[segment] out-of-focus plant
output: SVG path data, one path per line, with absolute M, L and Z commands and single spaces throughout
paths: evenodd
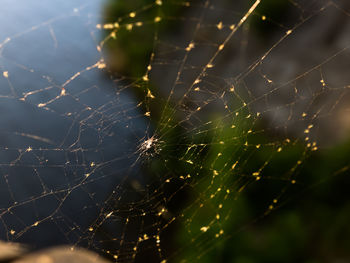
M 140 0 L 131 0 L 129 1 L 107 1 L 105 8 L 104 23 L 113 25 L 114 29 L 111 35 L 111 40 L 105 43 L 109 60 L 108 64 L 111 69 L 121 75 L 136 78 L 140 78 L 146 73 L 152 51 L 155 45 L 156 36 L 176 31 L 176 22 L 167 18 L 171 17 L 175 17 L 183 11 L 183 6 L 173 4 L 168 1 Z M 108 35 L 112 31 L 106 31 Z
M 147 70 L 157 34 L 165 34 L 176 31 L 176 25 L 169 19 L 156 24 L 155 19 L 179 15 L 183 11 L 180 5 L 176 8 L 165 1 L 154 9 L 155 1 L 109 1 L 106 10 L 106 23 L 119 24 L 111 40 L 105 43 L 110 58 L 109 67 L 117 73 L 137 80 L 137 96 L 143 100 L 150 90 L 155 96 L 157 102 L 149 102 L 149 106 L 153 104 L 152 117 L 161 109 L 164 122 L 159 122 L 160 116 L 154 117 L 153 122 L 159 133 L 161 151 L 155 155 L 147 164 L 149 173 L 152 178 L 172 178 L 169 183 L 161 186 L 165 197 L 173 196 L 167 205 L 167 210 L 173 215 L 183 219 L 177 225 L 172 251 L 174 261 L 201 262 L 235 262 L 239 263 L 272 262 L 328 262 L 336 256 L 331 253 L 347 256 L 346 248 L 350 246 L 350 242 L 347 224 L 350 218 L 350 207 L 346 203 L 346 196 L 347 187 L 344 183 L 345 175 L 349 173 L 347 157 L 350 153 L 350 142 L 331 149 L 313 152 L 308 150 L 303 143 L 284 143 L 283 139 L 258 132 L 264 129 L 264 123 L 253 123 L 245 110 L 240 110 L 237 118 L 225 119 L 215 116 L 210 123 L 188 133 L 182 128 L 174 113 L 174 109 L 170 102 L 165 109 L 163 101 L 158 95 L 159 88 L 143 78 Z M 253 28 L 264 35 L 270 31 L 272 24 L 282 22 L 289 9 L 290 1 L 267 0 L 262 2 L 251 21 Z M 266 18 L 273 20 L 273 23 L 263 23 Z

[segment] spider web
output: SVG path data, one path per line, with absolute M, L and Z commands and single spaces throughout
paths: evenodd
M 267 216 L 299 191 L 319 181 L 299 176 L 308 157 L 341 140 L 348 130 L 349 76 L 347 72 L 350 40 L 344 32 L 349 31 L 349 8 L 344 1 L 282 1 L 291 11 L 276 16 L 282 9 L 272 12 L 265 0 L 229 2 L 225 1 L 134 1 L 120 9 L 117 17 L 110 14 L 111 4 L 93 0 L 68 2 L 59 1 L 41 2 L 35 0 L 23 2 L 21 6 L 2 0 L 0 40 L 0 111 L 0 236 L 3 240 L 27 243 L 34 248 L 62 244 L 87 247 L 118 262 L 141 261 L 148 256 L 154 261 L 200 260 L 214 245 L 234 237 L 235 233 Z M 259 193 L 257 209 L 250 217 L 235 214 L 241 198 L 251 192 L 251 187 Z M 144 63 L 123 56 L 127 44 L 141 48 Z M 349 171 L 348 163 L 328 173 L 330 177 Z M 175 238 L 177 232 L 182 232 L 181 237 Z M 195 249 L 194 259 L 189 251 Z M 264 193 L 260 189 L 273 189 Z

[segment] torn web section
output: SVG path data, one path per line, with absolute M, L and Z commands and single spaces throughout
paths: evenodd
M 8 3 L 2 12 L 8 11 L 14 16 L 4 15 L 6 21 L 1 28 L 0 62 L 2 74 L 0 81 L 1 87 L 0 109 L 2 113 L 0 119 L 0 178 L 1 199 L 0 204 L 0 237 L 5 240 L 30 243 L 34 248 L 63 243 L 82 245 L 92 248 L 100 237 L 94 233 L 101 223 L 100 219 L 107 223 L 107 214 L 111 218 L 118 206 L 108 205 L 114 195 L 121 196 L 124 192 L 122 185 L 130 179 L 136 180 L 139 185 L 143 184 L 138 165 L 136 151 L 139 141 L 144 135 L 147 128 L 147 121 L 138 107 L 138 103 L 131 95 L 128 89 L 123 89 L 106 73 L 102 54 L 98 51 L 95 29 L 99 15 L 100 1 L 74 3 L 50 2 L 49 6 L 44 6 L 38 1 L 29 1 L 24 6 Z M 116 238 L 121 237 L 118 225 L 126 222 L 114 218 L 114 228 L 109 228 L 108 232 Z

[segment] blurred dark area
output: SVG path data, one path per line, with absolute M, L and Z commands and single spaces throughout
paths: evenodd
M 4 72 L 0 80 L 0 124 L 0 239 L 0 262 L 225 262 L 248 263 L 281 262 L 334 263 L 350 262 L 350 205 L 349 201 L 350 171 L 350 91 L 349 87 L 350 6 L 348 1 L 267 0 L 257 1 L 215 1 L 119 0 L 40 3 L 32 0 L 20 7 L 6 0 L 0 18 L 0 71 Z

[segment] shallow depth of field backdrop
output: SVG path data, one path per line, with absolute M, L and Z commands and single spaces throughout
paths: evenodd
M 22 1 L 0 0 L 0 237 L 1 241 L 21 243 L 31 251 L 66 244 L 73 250 L 81 246 L 115 262 L 235 262 L 239 263 L 272 262 L 350 262 L 350 202 L 350 3 L 345 0 L 130 0 Z

